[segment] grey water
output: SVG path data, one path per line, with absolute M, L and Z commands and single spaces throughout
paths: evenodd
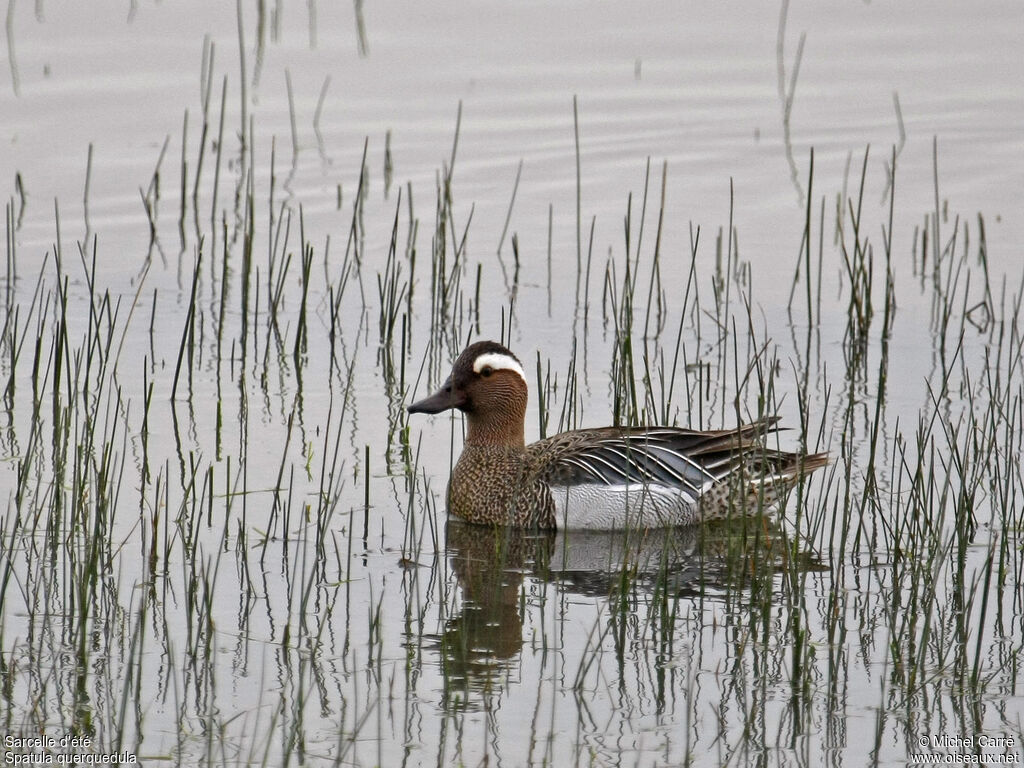
M 18 3 L 10 0 L 0 78 L 0 179 L 6 198 L 0 495 L 7 500 L 0 533 L 0 687 L 4 736 L 88 736 L 93 754 L 129 753 L 146 765 L 818 765 L 906 765 L 916 754 L 1020 758 L 1022 612 L 1021 346 L 1017 318 L 1024 274 L 1024 13 L 1016 2 L 552 3 Z M 783 417 L 782 447 L 832 451 L 835 458 L 773 518 L 726 528 L 582 536 L 481 530 L 446 521 L 443 490 L 462 437 L 458 417 L 408 420 L 403 406 L 435 385 L 466 341 L 503 337 L 536 377 L 526 435 L 628 419 L 720 428 L 769 410 Z M 5 761 L 42 753 L 42 748 L 5 746 Z

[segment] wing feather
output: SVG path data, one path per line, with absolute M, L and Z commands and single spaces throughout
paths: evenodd
M 736 470 L 755 453 L 764 454 L 764 435 L 774 429 L 775 419 L 767 419 L 730 430 L 702 431 L 666 427 L 652 428 L 601 428 L 561 433 L 531 446 L 549 481 L 557 485 L 597 483 L 608 487 L 641 483 L 676 488 L 696 497 L 709 486 Z

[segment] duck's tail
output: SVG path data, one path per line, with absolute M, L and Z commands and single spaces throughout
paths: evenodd
M 826 466 L 831 458 L 827 452 L 804 454 L 768 449 L 755 442 L 739 449 L 733 456 L 727 473 L 722 475 L 705 490 L 700 499 L 701 516 L 704 520 L 724 518 L 739 514 L 751 514 L 765 511 L 779 502 L 807 475 Z

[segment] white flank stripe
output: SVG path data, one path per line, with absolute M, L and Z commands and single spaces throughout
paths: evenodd
M 527 383 L 525 374 L 520 364 L 513 358 L 505 354 L 492 352 L 483 354 L 477 357 L 474 361 L 473 369 L 475 373 L 479 374 L 484 367 L 489 367 L 493 370 L 509 370 L 518 374 L 526 384 Z

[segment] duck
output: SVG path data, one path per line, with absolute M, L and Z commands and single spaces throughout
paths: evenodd
M 604 427 L 569 430 L 526 445 L 525 424 L 529 390 L 523 364 L 507 347 L 495 341 L 476 341 L 458 356 L 447 379 L 436 392 L 407 406 L 409 414 L 438 414 L 455 408 L 466 417 L 464 448 L 452 471 L 447 492 L 449 514 L 468 523 L 521 528 L 581 530 L 650 529 L 699 524 L 711 520 L 762 512 L 777 504 L 807 474 L 828 464 L 828 453 L 802 454 L 766 448 L 766 436 L 778 429 L 774 416 L 724 430 L 699 430 L 668 426 Z

